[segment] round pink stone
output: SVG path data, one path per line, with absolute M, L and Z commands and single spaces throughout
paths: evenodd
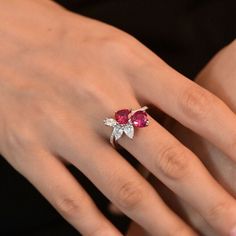
M 134 126 L 140 128 L 147 126 L 148 119 L 147 117 L 147 113 L 144 111 L 139 111 L 135 112 L 131 117 L 131 120 Z
M 124 109 L 120 110 L 115 113 L 115 117 L 116 121 L 120 124 L 124 124 L 128 123 L 129 117 L 129 115 L 131 111 L 128 109 Z

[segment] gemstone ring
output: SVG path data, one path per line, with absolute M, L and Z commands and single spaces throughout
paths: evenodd
M 103 123 L 107 126 L 113 127 L 113 129 L 112 133 L 110 137 L 110 142 L 115 148 L 115 142 L 122 137 L 122 136 L 124 132 L 128 138 L 133 139 L 134 135 L 134 128 L 142 128 L 148 126 L 149 122 L 146 111 L 149 107 L 145 106 L 141 108 L 136 110 L 128 109 L 123 109 L 116 112 L 115 113 L 115 119 L 111 118 L 106 118 Z

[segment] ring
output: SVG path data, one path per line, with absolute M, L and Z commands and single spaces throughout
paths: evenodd
M 149 107 L 145 106 L 139 109 L 135 110 L 129 109 L 123 109 L 116 112 L 115 113 L 115 119 L 113 118 L 106 118 L 103 123 L 107 126 L 113 127 L 113 129 L 112 133 L 110 137 L 110 143 L 111 143 L 114 148 L 115 146 L 116 141 L 122 137 L 122 136 L 124 132 L 128 138 L 133 139 L 134 135 L 134 128 L 141 128 L 145 127 L 149 125 L 149 122 L 146 111 Z

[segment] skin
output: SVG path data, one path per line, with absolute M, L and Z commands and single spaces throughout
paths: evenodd
M 89 196 L 66 169 L 65 162 L 74 165 L 88 177 L 119 209 L 153 235 L 172 235 L 191 236 L 197 234 L 183 220 L 168 207 L 150 184 L 109 144 L 110 128 L 103 125 L 103 118 L 114 116 L 115 111 L 125 108 L 136 109 L 144 105 L 151 105 L 165 112 L 200 135 L 211 141 L 231 158 L 235 160 L 236 117 L 230 108 L 218 97 L 179 74 L 134 38 L 115 28 L 97 21 L 73 14 L 46 0 L 11 0 L 0 2 L 0 75 L 0 152 L 9 163 L 35 186 L 65 219 L 84 235 L 122 235 L 99 211 Z M 233 197 L 212 177 L 196 155 L 182 144 L 153 118 L 149 117 L 151 125 L 141 130 L 136 130 L 134 141 L 124 137 L 118 142 L 169 188 L 198 211 L 204 218 L 219 234 L 228 235 L 236 225 L 236 203 Z M 226 203 L 227 209 L 218 208 Z M 217 131 L 224 126 L 222 133 Z
M 165 126 L 186 146 L 192 150 L 201 160 L 210 172 L 219 183 L 235 198 L 236 196 L 235 171 L 236 165 L 232 160 L 217 147 L 213 145 L 208 141 L 172 119 L 168 119 Z M 236 59 L 236 39 L 233 42 L 216 54 L 204 69 L 200 72 L 195 81 L 199 84 L 219 97 L 236 113 L 236 96 L 235 92 L 236 86 L 236 69 L 235 65 Z M 152 176 L 148 178 L 158 192 L 161 192 L 162 197 L 167 200 L 169 206 L 202 235 L 205 236 L 215 236 L 216 232 L 209 225 L 197 211 L 166 188 Z M 143 236 L 149 234 L 136 224 L 133 223 L 130 228 L 128 235 L 130 236 L 135 235 Z M 225 211 L 229 207 L 226 202 L 217 210 Z

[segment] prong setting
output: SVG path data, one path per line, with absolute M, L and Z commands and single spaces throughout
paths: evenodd
M 149 107 L 145 106 L 135 110 L 130 109 L 126 109 L 120 110 L 115 113 L 115 119 L 113 118 L 108 118 L 104 119 L 104 124 L 107 126 L 113 127 L 113 130 L 110 138 L 110 142 L 115 148 L 115 142 L 119 140 L 123 135 L 125 132 L 125 134 L 128 138 L 133 139 L 134 135 L 134 129 L 135 127 L 139 128 L 144 127 L 149 125 L 149 121 L 147 118 L 147 113 L 145 112 L 148 108 Z

